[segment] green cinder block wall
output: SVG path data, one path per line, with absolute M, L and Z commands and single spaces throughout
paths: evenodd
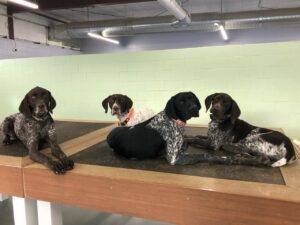
M 190 123 L 207 124 L 210 117 L 205 113 L 204 100 L 207 95 L 216 92 L 228 92 L 238 103 L 242 112 L 241 118 L 255 125 L 267 127 L 282 127 L 290 137 L 300 139 L 300 42 L 285 42 L 281 43 L 255 44 L 249 45 L 198 48 L 127 53 L 102 54 L 5 60 L 0 60 L 0 119 L 17 111 L 19 104 L 27 91 L 33 87 L 40 86 L 50 89 L 58 104 L 54 112 L 54 118 L 105 120 L 116 120 L 110 115 L 104 113 L 101 104 L 102 99 L 111 94 L 116 93 L 126 94 L 133 99 L 135 107 L 150 107 L 158 112 L 163 109 L 168 99 L 179 91 L 192 91 L 199 97 L 203 107 L 199 118 L 191 120 Z

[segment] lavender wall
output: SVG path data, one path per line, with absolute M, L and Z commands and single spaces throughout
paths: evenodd
M 140 35 L 118 38 L 120 41 L 120 45 L 116 45 L 94 39 L 83 39 L 81 42 L 81 49 L 84 54 L 93 53 L 123 52 L 128 52 L 148 50 L 174 49 L 199 47 L 206 46 L 216 46 L 240 44 L 263 43 L 276 42 L 300 40 L 300 25 L 287 25 L 280 28 L 266 28 L 243 30 L 232 30 L 228 31 L 229 41 L 225 42 L 220 36 L 219 32 L 181 32 Z

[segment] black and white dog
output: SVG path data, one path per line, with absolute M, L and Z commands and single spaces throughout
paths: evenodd
M 102 101 L 102 105 L 105 110 L 106 114 L 109 106 L 111 110 L 111 115 L 116 115 L 119 121 L 119 125 L 122 126 L 133 126 L 149 119 L 154 116 L 155 116 L 155 112 L 153 110 L 146 108 L 133 108 L 133 102 L 128 96 L 120 94 L 114 94 L 109 96 Z
M 294 148 L 289 138 L 279 132 L 264 128 L 261 128 L 251 125 L 244 121 L 239 119 L 241 112 L 237 104 L 228 94 L 222 93 L 216 93 L 207 97 L 205 100 L 206 109 L 210 109 L 210 113 L 211 121 L 208 130 L 207 137 L 200 136 L 192 137 L 188 137 L 184 140 L 189 144 L 191 144 L 197 147 L 205 147 L 214 150 L 219 150 L 221 149 L 239 154 L 244 157 L 248 156 L 253 157 L 258 161 L 252 165 L 266 165 L 274 167 L 277 167 L 292 163 L 296 158 Z
M 183 132 L 186 121 L 193 117 L 199 117 L 199 111 L 201 107 L 199 100 L 192 92 L 183 92 L 175 95 L 168 101 L 164 111 L 161 112 L 152 118 L 133 127 L 117 127 L 108 135 L 107 140 L 108 144 L 113 148 L 115 152 L 127 158 L 145 159 L 154 158 L 160 156 L 165 156 L 170 165 L 179 164 L 193 164 L 203 160 L 203 155 L 192 155 L 185 153 L 186 147 L 184 144 Z

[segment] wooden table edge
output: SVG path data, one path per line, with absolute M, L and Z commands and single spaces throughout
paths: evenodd
M 131 169 L 119 168 L 103 166 L 82 164 L 77 163 L 74 170 L 70 171 L 64 176 L 68 176 L 69 173 L 93 177 L 96 179 L 102 177 L 117 180 L 126 180 L 132 182 L 158 184 L 173 186 L 201 191 L 207 191 L 251 197 L 261 198 L 289 202 L 300 203 L 300 198 L 297 187 L 295 187 L 288 185 L 270 184 L 264 183 L 234 180 L 195 176 L 160 172 Z M 47 170 L 42 165 L 35 163 L 22 168 L 24 169 L 26 175 L 26 171 L 35 170 Z M 50 170 L 48 174 L 52 174 Z

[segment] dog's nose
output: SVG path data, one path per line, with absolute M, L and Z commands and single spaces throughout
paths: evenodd
M 39 110 L 40 109 L 44 109 L 45 107 L 45 105 L 41 104 L 42 105 L 38 105 Z
M 213 107 L 213 108 L 210 109 L 210 113 L 216 113 L 217 111 L 217 109 Z

